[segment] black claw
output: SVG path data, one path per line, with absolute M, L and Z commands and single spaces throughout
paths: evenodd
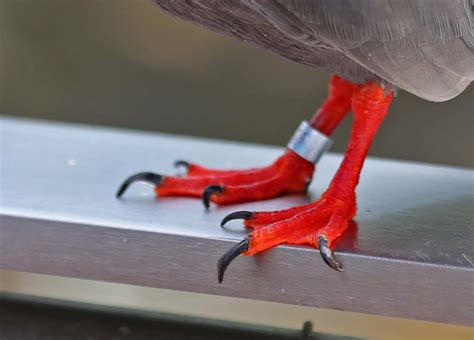
M 224 189 L 222 186 L 218 185 L 211 185 L 206 188 L 203 193 L 202 198 L 203 203 L 206 209 L 208 209 L 210 205 L 210 196 L 216 193 L 221 193 L 225 190 Z
M 304 192 L 307 193 L 310 185 L 311 185 L 312 181 L 312 177 L 306 179 Z
M 242 253 L 248 250 L 249 244 L 249 240 L 246 238 L 240 242 L 232 247 L 221 257 L 219 259 L 217 263 L 218 277 L 218 283 L 222 283 L 224 275 L 226 269 L 233 260 Z
M 228 221 L 237 219 L 241 219 L 248 220 L 252 218 L 253 214 L 253 212 L 247 211 L 236 211 L 224 217 L 222 221 L 221 222 L 221 227 L 225 227 L 224 226 Z
M 186 171 L 188 171 L 190 166 L 190 163 L 186 161 L 182 160 L 176 160 L 174 163 L 174 167 L 179 168 L 177 167 L 181 167 L 181 166 L 186 168 Z
M 116 198 L 120 198 L 129 186 L 133 183 L 138 181 L 150 183 L 156 185 L 160 185 L 164 176 L 157 174 L 149 172 L 141 172 L 143 173 L 138 173 L 131 176 L 125 180 L 119 188 L 116 194 Z
M 324 261 L 328 266 L 337 271 L 342 272 L 343 272 L 343 267 L 341 263 L 335 258 L 331 249 L 329 248 L 327 240 L 324 236 L 319 236 L 318 241 L 320 253 Z

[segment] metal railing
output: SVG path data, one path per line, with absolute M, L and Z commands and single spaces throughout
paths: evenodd
M 219 295 L 457 324 L 472 325 L 474 320 L 472 286 L 474 279 L 473 257 L 473 172 L 469 170 L 376 159 L 367 159 L 358 192 L 359 213 L 351 230 L 336 244 L 336 251 L 346 270 L 340 274 L 328 268 L 315 250 L 305 247 L 279 247 L 259 256 L 238 258 L 227 271 L 224 284 L 218 284 L 216 277 L 216 260 L 234 243 L 242 238 L 245 232 L 235 224 L 235 231 L 219 229 L 220 218 L 235 210 L 273 210 L 305 203 L 323 193 L 341 159 L 339 155 L 329 154 L 319 163 L 309 196 L 299 195 L 267 201 L 213 208 L 206 212 L 198 200 L 183 198 L 155 199 L 151 188 L 145 185 L 135 185 L 121 201 L 113 197 L 117 186 L 130 173 L 145 170 L 172 173 L 174 159 L 197 160 L 207 165 L 225 168 L 264 165 L 277 157 L 281 150 L 276 148 L 183 137 L 2 118 L 0 124 L 0 268 L 14 270 Z

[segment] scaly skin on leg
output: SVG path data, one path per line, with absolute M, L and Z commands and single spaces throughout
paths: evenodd
M 186 166 L 187 174 L 183 177 L 164 176 L 151 173 L 139 173 L 128 178 L 118 190 L 117 194 L 119 198 L 131 183 L 138 181 L 150 182 L 155 185 L 155 191 L 158 196 L 179 196 L 202 197 L 205 207 L 209 207 L 209 201 L 219 204 L 227 204 L 248 201 L 269 199 L 280 195 L 305 191 L 312 178 L 315 168 L 313 164 L 300 157 L 291 150 L 288 150 L 271 165 L 267 167 L 243 170 L 218 170 L 206 168 L 202 166 L 184 161 L 177 161 L 176 166 Z M 330 80 L 328 97 L 321 107 L 315 114 L 310 123 L 316 129 L 329 136 L 349 111 L 351 104 L 351 98 L 357 86 L 334 75 Z
M 209 186 L 214 185 L 218 185 L 223 187 L 223 192 L 212 197 L 213 201 L 220 204 L 232 203 L 253 200 L 263 199 L 285 193 L 298 192 L 304 191 L 314 171 L 314 165 L 304 160 L 292 151 L 288 151 L 270 166 L 258 169 L 238 171 L 231 171 L 230 174 L 210 174 L 187 177 L 165 177 L 162 183 L 155 188 L 155 192 L 160 196 L 191 196 L 200 197 L 204 189 Z
M 354 114 L 354 120 L 351 134 L 344 158 L 337 172 L 326 191 L 319 200 L 301 207 L 297 207 L 275 212 L 259 212 L 247 213 L 245 225 L 254 229 L 247 239 L 240 243 L 238 249 L 234 247 L 224 256 L 220 260 L 218 264 L 219 281 L 222 281 L 224 271 L 229 264 L 228 260 L 236 257 L 239 251 L 245 255 L 253 255 L 281 244 L 305 244 L 319 248 L 325 262 L 334 269 L 342 271 L 342 266 L 333 256 L 330 247 L 336 239 L 346 231 L 349 221 L 356 215 L 356 196 L 355 191 L 363 164 L 374 136 L 388 111 L 393 98 L 393 92 L 387 93 L 380 84 L 366 84 L 360 86 L 352 97 L 352 110 Z

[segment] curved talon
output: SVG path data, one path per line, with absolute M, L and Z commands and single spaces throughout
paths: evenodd
M 126 179 L 119 188 L 116 194 L 116 198 L 120 198 L 129 186 L 133 183 L 138 181 L 150 183 L 155 185 L 159 185 L 162 183 L 163 177 L 163 176 L 155 173 L 149 172 L 142 172 L 133 175 Z
M 236 211 L 224 217 L 222 221 L 221 222 L 220 226 L 223 227 L 228 221 L 237 219 L 241 219 L 248 220 L 252 218 L 253 214 L 253 212 L 247 211 Z
M 186 171 L 188 171 L 190 166 L 190 163 L 184 160 L 176 160 L 174 163 L 174 167 L 176 168 L 181 167 L 181 166 L 186 168 Z
M 319 235 L 318 242 L 320 253 L 324 261 L 328 266 L 337 271 L 341 272 L 343 271 L 343 267 L 341 263 L 335 258 L 331 249 L 329 248 L 327 240 L 325 236 L 320 236 Z
M 211 185 L 206 188 L 203 193 L 202 198 L 203 203 L 206 209 L 208 209 L 210 205 L 210 196 L 216 193 L 221 193 L 225 190 L 224 189 L 222 186 L 218 185 Z
M 244 252 L 248 250 L 249 244 L 249 239 L 245 238 L 240 242 L 232 247 L 221 257 L 219 259 L 217 263 L 218 277 L 218 283 L 222 283 L 225 271 L 229 264 L 238 256 Z
M 306 179 L 305 184 L 304 192 L 307 193 L 312 182 L 312 177 L 310 177 Z

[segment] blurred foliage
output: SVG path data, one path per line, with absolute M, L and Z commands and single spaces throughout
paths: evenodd
M 328 74 L 287 60 L 239 41 L 224 37 L 164 14 L 151 0 L 37 0 L 0 0 L 0 113 L 11 115 L 177 133 L 253 142 L 284 145 L 299 122 L 309 117 L 325 97 Z M 430 103 L 406 93 L 400 92 L 374 144 L 371 155 L 376 156 L 474 167 L 472 130 L 474 90 L 472 86 L 456 99 L 443 103 Z M 336 133 L 333 150 L 343 151 L 351 124 L 348 119 Z

